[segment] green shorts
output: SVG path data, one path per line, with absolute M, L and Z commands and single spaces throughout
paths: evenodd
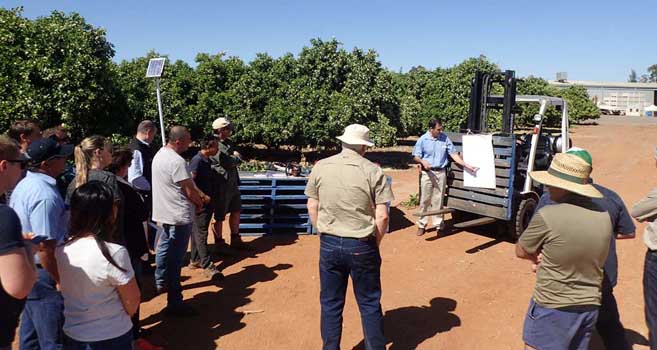
M 224 221 L 226 214 L 240 212 L 242 203 L 241 202 L 241 195 L 239 190 L 235 191 L 234 190 L 218 194 L 218 200 L 214 204 L 214 217 L 216 221 Z

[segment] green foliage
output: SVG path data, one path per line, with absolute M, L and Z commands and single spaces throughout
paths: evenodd
M 114 102 L 119 94 L 115 84 L 115 72 L 112 67 L 113 46 L 106 40 L 104 30 L 92 27 L 79 15 L 74 13 L 69 15 L 55 11 L 49 16 L 30 21 L 21 16 L 22 8 L 10 10 L 0 8 L 0 128 L 5 129 L 12 120 L 19 118 L 34 118 L 46 125 L 65 123 L 71 127 L 75 137 L 98 132 L 122 132 L 120 115 L 114 115 Z
M 498 72 L 499 68 L 484 56 L 476 58 L 471 58 L 453 67 L 445 69 L 441 68 L 428 72 L 424 67 L 417 67 L 412 69 L 406 74 L 400 74 L 396 75 L 397 90 L 397 98 L 400 103 L 400 136 L 416 135 L 422 133 L 427 127 L 428 121 L 433 118 L 440 118 L 446 130 L 459 131 L 466 120 L 469 110 L 469 101 L 472 80 L 476 71 L 489 72 Z
M 130 136 L 119 134 L 110 134 L 109 138 L 112 144 L 115 148 L 118 147 L 127 147 L 130 142 L 131 138 Z
M 576 85 L 556 91 L 556 95 L 563 98 L 567 101 L 568 105 L 569 119 L 571 123 L 578 123 L 588 119 L 598 119 L 600 115 L 599 109 L 597 107 L 590 99 L 586 90 L 583 86 Z
M 417 193 L 411 193 L 409 196 L 409 198 L 407 200 L 400 203 L 403 207 L 409 208 L 413 208 L 418 206 L 419 204 L 419 194 Z
M 499 72 L 500 68 L 483 56 L 468 59 L 452 67 L 431 70 L 416 66 L 407 73 L 394 73 L 383 68 L 375 51 L 355 48 L 348 52 L 338 40 L 313 39 L 296 56 L 290 53 L 277 58 L 261 52 L 249 64 L 236 57 L 226 57 L 222 52 L 215 54 L 201 53 L 196 56 L 195 68 L 182 61 L 167 62 L 160 85 L 166 128 L 178 124 L 187 126 L 195 139 L 210 131 L 211 121 L 220 116 L 231 117 L 235 127 L 234 140 L 244 143 L 262 143 L 273 147 L 289 145 L 299 148 L 307 146 L 335 147 L 337 137 L 349 123 L 360 123 L 371 128 L 371 136 L 378 146 L 394 145 L 398 137 L 422 134 L 430 118 L 441 118 L 446 129 L 456 131 L 462 128 L 469 111 L 470 85 L 476 71 Z M 113 46 L 106 39 L 104 30 L 88 25 L 80 15 L 55 12 L 48 16 L 30 20 L 22 17 L 22 9 L 0 9 L 0 130 L 5 130 L 13 119 L 29 117 L 39 119 L 45 128 L 62 122 L 69 126 L 75 140 L 93 133 L 109 135 L 118 143 L 133 134 L 137 124 L 144 119 L 158 120 L 155 80 L 144 78 L 149 58 L 167 56 L 152 51 L 141 57 L 118 63 L 112 62 Z M 570 103 L 571 122 L 597 116 L 597 110 L 581 86 L 558 90 L 539 78 L 529 77 L 519 83 L 518 93 L 564 96 Z M 516 124 L 529 124 L 536 109 L 526 108 L 518 118 Z M 494 128 L 500 124 L 499 112 L 491 112 L 489 126 Z M 558 122 L 557 111 L 548 111 L 548 122 Z
M 585 88 L 581 86 L 572 86 L 565 88 L 559 88 L 549 85 L 544 79 L 531 76 L 520 81 L 517 86 L 518 94 L 535 95 L 543 95 L 561 97 L 565 99 L 568 105 L 569 119 L 570 123 L 578 123 L 588 119 L 598 119 L 600 113 L 594 102 L 591 101 Z M 519 125 L 533 125 L 532 117 L 538 112 L 538 106 L 534 104 L 526 104 L 521 106 L 523 113 L 517 116 L 516 121 Z M 546 115 L 547 119 L 545 123 L 548 126 L 559 126 L 561 119 L 561 113 L 552 107 L 547 110 Z
M 628 82 L 638 82 L 637 74 L 635 70 L 633 69 L 632 69 L 628 77 Z

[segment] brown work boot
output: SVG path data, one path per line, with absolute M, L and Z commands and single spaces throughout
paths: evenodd
M 424 235 L 425 231 L 425 228 L 418 228 L 417 232 L 416 233 L 417 236 L 421 236 Z
M 246 251 L 250 251 L 252 250 L 247 243 L 244 242 L 239 235 L 231 235 L 230 248 L 232 249 Z
M 201 262 L 195 261 L 190 261 L 188 268 L 193 270 L 198 269 L 200 269 L 202 267 L 200 263 Z
M 214 252 L 216 255 L 220 255 L 226 257 L 236 256 L 236 253 L 229 245 L 224 242 L 223 242 L 219 244 L 216 244 L 214 248 Z

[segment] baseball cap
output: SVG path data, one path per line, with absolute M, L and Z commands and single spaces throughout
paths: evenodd
M 43 138 L 38 140 L 33 141 L 28 147 L 27 153 L 33 163 L 36 164 L 55 158 L 62 158 L 70 156 L 73 152 L 74 146 L 71 144 L 61 145 L 56 141 L 50 138 Z
M 212 129 L 214 130 L 221 129 L 226 127 L 231 126 L 231 122 L 229 119 L 222 117 L 215 119 L 212 124 Z

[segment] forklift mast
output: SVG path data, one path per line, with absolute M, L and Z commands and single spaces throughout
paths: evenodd
M 493 109 L 502 110 L 502 133 L 510 135 L 513 131 L 513 122 L 516 111 L 516 83 L 515 72 L 511 70 L 506 70 L 504 74 L 498 73 L 489 73 L 477 71 L 471 86 L 470 107 L 467 123 L 467 129 L 476 133 L 484 133 L 488 132 L 487 118 L 489 109 Z M 503 96 L 491 96 L 491 91 L 493 84 L 498 84 L 502 86 L 503 90 Z

